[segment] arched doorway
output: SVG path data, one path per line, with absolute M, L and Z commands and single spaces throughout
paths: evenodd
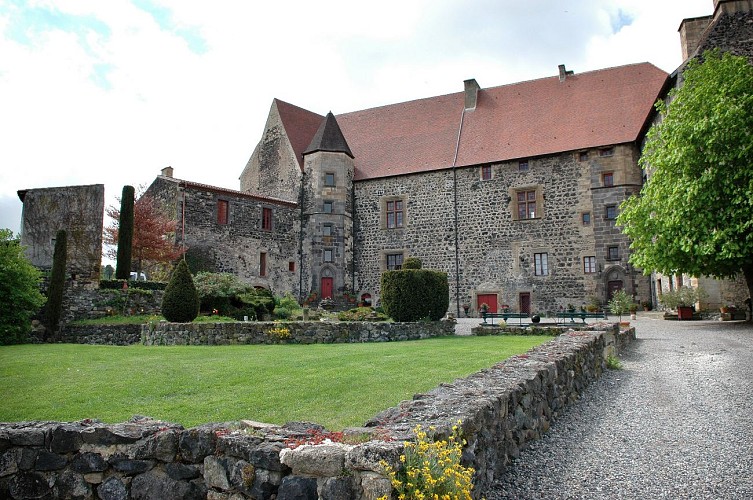
M 606 285 L 607 297 L 607 301 L 611 301 L 614 295 L 619 291 L 624 289 L 624 272 L 619 268 L 613 268 L 607 272 Z
M 324 268 L 321 272 L 320 291 L 321 297 L 322 299 L 333 298 L 334 286 L 334 274 L 332 270 L 328 268 Z

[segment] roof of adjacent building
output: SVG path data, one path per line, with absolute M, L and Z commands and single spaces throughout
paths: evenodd
M 264 196 L 206 184 L 189 181 L 159 174 L 158 178 L 177 184 L 179 186 L 191 189 L 229 195 L 234 197 L 257 201 L 271 204 L 284 205 L 290 207 L 296 207 L 297 203 L 292 202 L 276 198 Z
M 568 74 L 563 81 L 557 76 L 479 90 L 476 108 L 464 111 L 465 93 L 460 92 L 342 114 L 335 117 L 355 161 L 355 181 L 450 168 L 513 160 L 636 141 L 668 76 L 665 72 L 649 63 L 641 63 L 576 74 Z M 321 125 L 324 117 L 276 99 L 281 119 L 301 166 L 302 155 Z M 457 142 L 462 116 L 462 132 Z

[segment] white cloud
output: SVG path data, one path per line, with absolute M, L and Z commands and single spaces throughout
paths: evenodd
M 149 183 L 162 167 L 172 165 L 179 177 L 233 188 L 262 131 L 272 99 L 276 97 L 322 114 L 330 110 L 338 113 L 462 90 L 462 80 L 474 77 L 485 87 L 556 74 L 558 63 L 579 72 L 627 63 L 649 61 L 670 72 L 680 63 L 678 27 L 682 18 L 710 14 L 713 0 L 571 0 L 562 3 L 549 0 L 441 0 L 358 2 L 342 0 L 317 2 L 286 0 L 264 2 L 151 0 L 92 2 L 88 0 L 0 0 L 0 137 L 4 138 L 0 154 L 0 225 L 17 228 L 8 206 L 20 206 L 15 193 L 18 189 L 60 185 L 105 183 L 109 204 L 124 184 Z

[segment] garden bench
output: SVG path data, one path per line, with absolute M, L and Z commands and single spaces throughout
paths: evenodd
M 566 311 L 557 313 L 557 318 L 562 320 L 563 324 L 566 319 L 570 319 L 570 323 L 574 323 L 576 318 L 579 318 L 584 324 L 586 321 L 586 319 L 608 319 L 606 311 L 593 312 L 579 311 Z
M 518 326 L 529 326 L 526 324 L 522 323 L 522 319 L 531 317 L 528 313 L 502 312 L 494 313 L 482 312 L 483 323 L 487 325 L 487 317 L 491 320 L 491 324 L 493 327 L 495 318 L 501 318 L 506 322 L 510 319 L 518 319 Z

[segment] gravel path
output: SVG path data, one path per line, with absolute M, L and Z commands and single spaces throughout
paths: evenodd
M 753 499 L 753 326 L 744 323 L 698 322 L 673 322 L 654 319 L 634 319 L 638 340 L 622 357 L 623 370 L 609 371 L 586 392 L 581 400 L 563 413 L 543 439 L 529 446 L 497 482 L 492 490 L 484 493 L 488 500 L 515 498 L 576 499 L 633 498 Z

